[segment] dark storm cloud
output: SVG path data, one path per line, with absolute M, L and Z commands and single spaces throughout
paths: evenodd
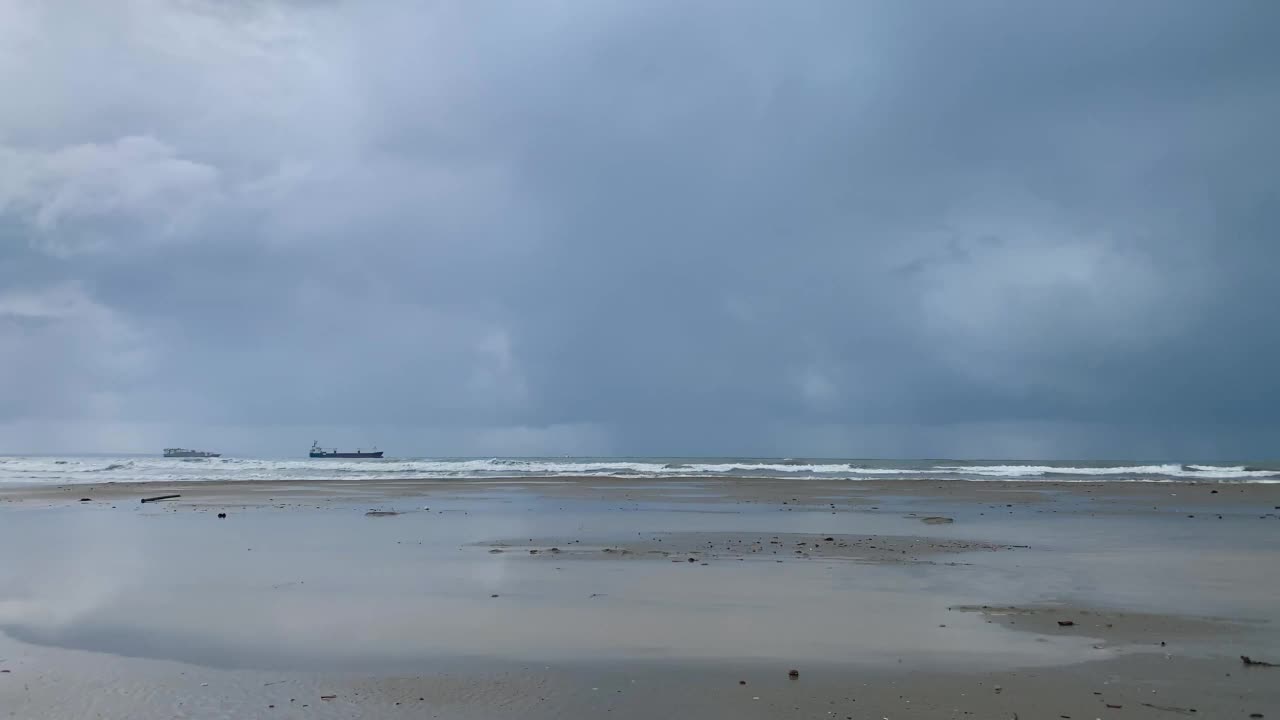
M 0 7 L 0 84 L 9 100 L 0 122 L 0 311 L 0 438 L 11 449 L 150 449 L 178 430 L 250 450 L 286 452 L 316 431 L 434 453 L 710 453 L 874 455 L 1265 455 L 1277 429 L 1275 248 L 1280 112 L 1280 10 L 1244 0 L 1217 4 L 839 3 L 441 3 L 139 3 L 129 12 L 17 2 Z

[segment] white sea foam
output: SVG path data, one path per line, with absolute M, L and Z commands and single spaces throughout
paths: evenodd
M 1147 481 L 1186 479 L 1246 482 L 1280 482 L 1280 469 L 1255 468 L 1238 465 L 1184 465 L 1172 464 L 1089 466 L 1038 464 L 917 463 L 731 459 L 719 461 L 618 459 L 391 459 L 379 460 L 230 458 L 174 459 L 140 457 L 0 457 L 0 483 L 81 483 L 170 481 L 423 479 L 610 476 L 642 479 L 666 477 L 744 477 L 881 479 L 930 477 L 979 480 L 1016 479 Z
M 1007 478 L 1027 478 L 1042 477 L 1047 475 L 1105 477 L 1111 476 L 1134 477 L 1162 477 L 1172 479 L 1219 479 L 1280 478 L 1280 470 L 1249 469 L 1244 466 L 1221 466 L 1163 464 L 1155 465 L 1088 467 L 1033 465 L 958 465 L 936 466 L 936 469 L 960 474 Z

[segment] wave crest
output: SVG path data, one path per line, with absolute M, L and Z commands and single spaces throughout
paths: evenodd
M 898 479 L 931 478 L 964 480 L 1149 481 L 1194 480 L 1225 482 L 1280 482 L 1280 467 L 1190 464 L 1102 465 L 890 462 L 783 459 L 776 460 L 730 459 L 713 461 L 690 459 L 636 460 L 632 459 L 506 458 L 470 459 L 386 459 L 382 460 L 222 458 L 216 461 L 192 463 L 182 459 L 143 458 L 113 459 L 0 457 L 0 482 L 200 481 L 276 480 L 514 478 L 541 477 L 711 478 L 756 477 L 794 479 Z

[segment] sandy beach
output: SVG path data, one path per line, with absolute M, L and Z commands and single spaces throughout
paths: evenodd
M 19 718 L 657 717 L 862 718 L 1280 718 L 1280 668 L 1243 663 L 1280 661 L 1280 484 L 1022 482 L 524 478 L 453 481 L 115 483 L 0 487 L 0 716 Z M 142 497 L 181 496 L 146 504 Z

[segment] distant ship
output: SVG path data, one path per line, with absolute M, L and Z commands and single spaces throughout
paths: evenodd
M 339 452 L 337 449 L 327 450 L 320 447 L 317 442 L 313 442 L 310 452 L 310 458 L 339 458 L 343 459 L 366 458 L 382 458 L 384 452 L 376 449 L 369 451 L 357 450 L 354 452 Z
M 165 448 L 163 451 L 163 457 L 168 458 L 214 458 L 221 457 L 220 453 L 180 448 Z

